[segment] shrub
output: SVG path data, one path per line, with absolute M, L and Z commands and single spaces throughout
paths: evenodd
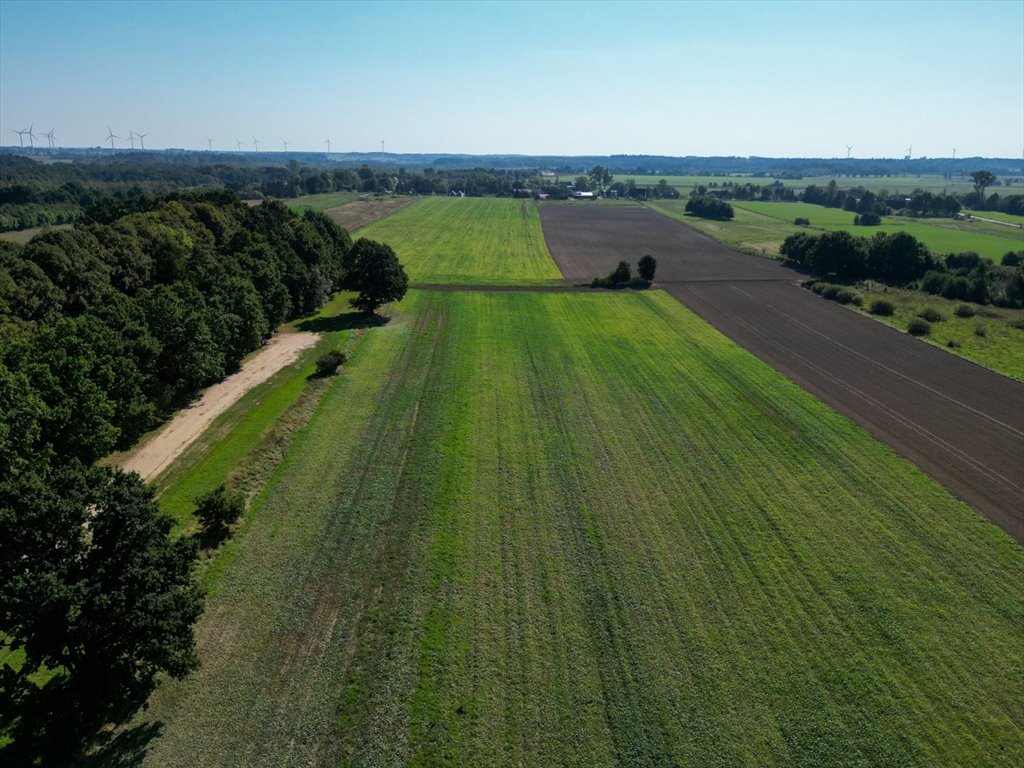
M 698 196 L 690 199 L 685 206 L 685 212 L 693 214 L 705 218 L 724 220 L 731 220 L 735 214 L 731 205 L 717 198 L 709 196 Z
M 890 316 L 894 314 L 895 308 L 892 302 L 880 299 L 874 299 L 869 306 L 869 311 L 871 314 L 883 316 Z
M 821 294 L 825 299 L 832 300 L 836 300 L 841 288 L 840 286 L 829 284 L 822 290 Z
M 813 292 L 819 295 L 823 293 L 824 289 L 830 285 L 825 282 L 818 281 L 813 283 L 810 288 Z
M 917 316 L 930 323 L 943 321 L 945 319 L 943 315 L 935 309 L 931 307 L 926 307 L 916 314 Z
M 957 348 L 961 346 L 961 344 L 955 340 L 954 339 L 950 339 L 949 341 L 948 339 L 946 346 L 949 348 Z
M 975 310 L 970 304 L 960 304 L 955 308 L 954 312 L 958 317 L 965 318 L 969 318 L 975 316 Z
M 855 216 L 854 223 L 855 225 L 866 226 L 876 226 L 881 224 L 881 217 L 877 214 L 872 212 L 868 212 Z
M 214 537 L 221 536 L 226 532 L 228 527 L 233 523 L 245 512 L 245 499 L 240 493 L 228 490 L 223 483 L 207 493 L 200 495 L 195 499 L 196 507 L 194 514 L 201 523 L 205 535 Z
M 977 315 L 983 317 L 995 319 L 1001 318 L 1002 316 L 999 312 L 985 307 L 977 309 Z
M 337 350 L 333 350 L 328 352 L 319 358 L 316 363 L 316 375 L 323 377 L 335 374 L 338 368 L 346 362 L 347 358 L 345 353 Z
M 810 222 L 808 218 L 802 217 L 798 217 L 794 219 L 794 224 L 798 226 L 809 226 Z
M 1019 318 L 1021 319 L 1016 319 L 1009 322 L 1008 325 L 1013 328 L 1020 330 L 1024 330 L 1024 318 Z
M 1018 266 L 1024 259 L 1024 251 L 1011 251 L 1004 255 L 1001 260 L 1001 265 L 1011 267 Z
M 929 334 L 931 330 L 930 323 L 919 317 L 915 317 L 909 322 L 907 330 L 911 335 L 918 336 L 923 336 Z
M 608 278 L 611 283 L 620 285 L 623 284 L 628 283 L 631 277 L 631 269 L 630 264 L 626 261 L 620 261 L 616 268 L 609 274 Z
M 978 323 L 975 327 L 974 331 L 975 335 L 982 338 L 986 336 L 986 326 L 982 323 Z
M 653 281 L 657 264 L 655 257 L 649 255 L 645 255 L 638 260 L 637 269 L 640 278 L 646 281 Z
M 836 292 L 835 299 L 836 301 L 842 304 L 858 303 L 857 300 L 860 299 L 860 303 L 862 303 L 862 298 L 853 290 L 849 288 L 841 288 Z

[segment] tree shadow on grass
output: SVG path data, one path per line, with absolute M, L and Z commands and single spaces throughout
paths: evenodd
M 297 330 L 320 333 L 378 327 L 388 324 L 390 318 L 372 314 L 354 311 L 327 317 L 317 317 L 302 321 L 296 325 Z
M 158 721 L 143 723 L 120 732 L 104 745 L 86 758 L 81 764 L 83 768 L 134 768 L 141 766 L 148 752 L 150 742 L 159 736 L 163 729 L 163 723 Z

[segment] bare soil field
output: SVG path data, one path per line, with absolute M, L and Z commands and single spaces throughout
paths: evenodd
M 137 472 L 146 480 L 153 479 L 202 434 L 215 418 L 226 410 L 253 387 L 269 378 L 286 365 L 295 360 L 301 351 L 317 342 L 318 335 L 310 332 L 290 332 L 277 335 L 263 348 L 243 361 L 240 370 L 204 391 L 201 397 L 191 406 L 181 410 L 152 437 L 126 456 L 120 464 L 124 470 Z
M 324 213 L 336 223 L 349 231 L 353 232 L 393 213 L 410 204 L 416 198 L 407 197 L 403 198 L 370 198 L 327 209 Z
M 541 218 L 550 252 L 566 278 L 585 279 L 609 272 L 621 258 L 634 263 L 646 252 L 658 258 L 657 284 L 743 347 L 760 357 L 916 464 L 1019 541 L 1024 542 L 1024 385 L 915 339 L 801 289 L 794 281 L 801 275 L 779 263 L 735 252 L 650 210 L 625 208 L 593 209 L 563 206 L 540 206 Z

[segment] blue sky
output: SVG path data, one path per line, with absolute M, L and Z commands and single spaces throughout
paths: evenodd
M 1024 1 L 988 2 L 605 3 L 53 2 L 0 0 L 0 144 L 18 144 L 13 130 L 35 125 L 37 135 L 52 128 L 63 146 L 99 146 L 107 133 L 147 132 L 146 148 L 178 147 L 230 149 L 259 137 L 261 149 L 323 150 L 328 136 L 334 151 L 375 151 L 416 152 L 814 156 L 845 156 L 847 143 L 858 157 L 900 157 L 911 144 L 916 156 L 1002 156 L 1024 155 Z

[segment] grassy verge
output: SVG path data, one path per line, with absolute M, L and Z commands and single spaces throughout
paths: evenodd
M 161 509 L 175 520 L 178 532 L 189 533 L 196 529 L 192 513 L 195 497 L 212 489 L 240 470 L 248 457 L 268 440 L 278 440 L 306 410 L 300 405 L 303 398 L 315 397 L 321 393 L 321 386 L 307 378 L 315 369 L 315 360 L 329 349 L 345 347 L 354 334 L 353 330 L 327 330 L 318 344 L 303 352 L 297 360 L 251 390 L 216 420 L 194 444 L 153 482 L 158 492 Z M 328 320 L 346 312 L 349 294 L 339 294 L 312 318 L 296 321 L 290 325 L 297 326 L 319 319 Z M 239 478 L 247 491 L 254 492 L 258 486 L 257 477 L 269 474 L 269 467 L 254 473 L 254 467 L 249 467 Z
M 360 195 L 355 192 L 333 192 L 320 194 L 306 195 L 284 200 L 286 205 L 300 214 L 307 210 L 322 211 L 347 204 L 357 200 Z
M 360 236 L 388 243 L 396 252 L 403 263 L 412 283 L 516 285 L 561 283 L 561 274 L 547 250 L 535 204 L 529 200 L 498 198 L 433 198 L 422 199 L 359 231 Z
M 891 316 L 870 315 L 875 318 L 905 332 L 909 322 L 927 308 L 935 309 L 944 319 L 931 323 L 931 332 L 923 338 L 952 352 L 1013 378 L 1024 381 L 1024 310 L 1000 308 L 950 300 L 920 292 L 889 288 L 875 283 L 868 283 L 858 290 L 864 298 L 863 307 L 849 307 L 868 315 L 873 301 L 883 300 L 893 303 L 894 312 Z M 970 307 L 976 314 L 970 317 L 958 317 L 955 310 L 962 306 Z
M 227 545 L 198 631 L 203 667 L 186 681 L 165 685 L 146 716 L 165 724 L 147 759 L 150 765 L 852 765 L 1011 765 L 1024 758 L 1021 628 L 1024 624 L 1024 550 L 904 461 L 773 370 L 737 347 L 660 291 L 627 294 L 449 293 L 412 291 L 388 326 L 369 329 L 253 505 L 244 527 Z

